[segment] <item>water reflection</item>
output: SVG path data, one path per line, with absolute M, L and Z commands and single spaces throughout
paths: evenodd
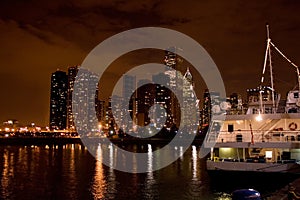
M 113 150 L 113 146 L 111 143 L 109 146 L 109 166 L 111 170 L 113 168 L 113 164 L 114 160 L 113 161 L 114 155 Z
M 153 169 L 153 153 L 151 144 L 148 144 L 148 156 L 147 167 L 148 175 L 149 173 L 152 177 L 153 175 L 153 171 L 152 173 Z
M 196 181 L 198 180 L 197 175 L 197 166 L 198 168 L 197 163 L 198 158 L 197 157 L 197 153 L 196 146 L 192 146 L 192 170 L 193 178 L 192 180 Z
M 153 168 L 153 152 L 152 145 L 150 144 L 147 145 L 148 152 L 147 171 L 147 175 L 144 184 L 145 184 L 145 188 L 143 192 L 144 195 L 143 196 L 144 199 L 158 199 L 158 193 L 157 184 L 154 177 Z
M 102 162 L 102 153 L 101 144 L 98 145 L 96 156 L 97 154 L 97 160 L 95 163 L 95 172 L 93 186 L 92 191 L 95 198 L 96 199 L 103 199 L 105 194 L 106 184 L 106 182 L 104 176 L 104 172 Z
M 3 155 L 3 167 L 1 183 L 2 189 L 1 193 L 3 197 L 9 196 L 9 192 L 8 187 L 10 184 L 11 177 L 13 176 L 13 167 L 12 169 L 9 165 L 9 158 L 10 158 L 7 151 L 5 151 Z
M 180 160 L 184 159 L 183 158 L 183 147 L 182 146 L 178 147 L 181 148 L 179 150 L 180 156 Z
M 208 181 L 209 179 L 203 167 L 204 163 L 198 158 L 199 151 L 199 147 L 193 146 L 183 154 L 183 150 L 181 146 L 172 147 L 172 153 L 179 154 L 180 158 L 169 166 L 158 171 L 153 171 L 155 165 L 160 164 L 153 159 L 155 151 L 159 147 L 155 145 L 128 145 L 127 148 L 137 152 L 140 151 L 147 153 L 147 160 L 146 164 L 147 173 L 126 173 L 114 170 L 111 166 L 117 165 L 126 165 L 129 161 L 137 167 L 135 156 L 126 161 L 113 145 L 108 145 L 100 144 L 95 147 L 96 159 L 92 157 L 84 146 L 76 144 L 71 144 L 67 145 L 23 146 L 0 146 L 0 191 L 1 199 L 55 199 L 59 200 L 70 199 L 168 199 L 176 200 L 177 199 L 212 199 L 213 197 Z M 102 165 L 102 161 L 105 154 L 109 157 L 109 166 Z M 170 155 L 158 155 L 162 158 Z

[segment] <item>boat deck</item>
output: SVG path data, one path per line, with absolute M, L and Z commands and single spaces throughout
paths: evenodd
M 225 131 L 221 131 L 218 133 L 211 133 L 207 136 L 204 144 L 207 148 L 212 147 L 224 147 L 247 148 L 300 148 L 300 131 L 268 131 L 258 130 L 254 131 L 248 130 L 240 130 L 242 131 L 229 132 Z

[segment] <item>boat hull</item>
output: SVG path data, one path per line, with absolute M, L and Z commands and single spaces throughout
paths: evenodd
M 258 172 L 262 172 L 281 173 L 285 173 L 300 174 L 300 165 L 296 163 L 260 163 L 240 162 L 221 162 L 207 161 L 207 170 L 210 171 L 220 170 L 223 171 L 237 171 Z

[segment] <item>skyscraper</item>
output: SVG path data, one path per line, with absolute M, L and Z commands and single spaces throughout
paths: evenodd
M 178 127 L 180 123 L 180 107 L 178 101 L 178 99 L 182 99 L 182 90 L 183 84 L 182 79 L 182 75 L 180 71 L 179 61 L 182 60 L 177 56 L 176 51 L 179 49 L 175 47 L 169 47 L 165 52 L 165 56 L 164 63 L 167 67 L 165 74 L 169 76 L 169 86 L 172 91 L 177 91 L 177 97 L 175 93 L 170 91 L 170 94 L 168 95 L 170 99 L 170 105 L 169 105 L 173 121 L 173 125 L 177 126 Z
M 74 131 L 75 129 L 74 119 L 72 109 L 72 97 L 74 86 L 75 79 L 78 71 L 78 66 L 68 67 L 68 82 L 67 99 L 67 128 Z
M 157 123 L 161 123 L 163 119 L 167 118 L 166 119 L 166 127 L 171 127 L 173 123 L 173 121 L 171 113 L 171 91 L 165 86 L 168 86 L 170 81 L 170 77 L 167 75 L 163 73 L 159 73 L 159 74 L 152 75 L 152 81 L 157 84 L 155 84 L 155 103 L 160 105 L 161 107 L 165 109 L 165 111 L 161 110 L 156 112 L 155 121 L 156 119 Z
M 189 68 L 188 67 L 184 75 L 183 86 L 183 107 L 181 115 L 182 115 L 182 119 L 181 122 L 183 123 L 182 125 L 187 127 L 192 125 L 196 125 L 193 123 L 197 122 L 198 124 L 197 118 L 198 120 L 197 115 L 198 113 L 196 107 L 197 103 L 195 94 L 194 93 L 194 87 L 193 78 L 191 73 L 189 70 Z M 193 131 L 191 130 L 186 130 L 189 131 Z
M 74 90 L 72 97 L 72 107 L 73 115 L 76 116 L 77 122 L 76 120 L 76 125 L 80 127 L 81 134 L 96 133 L 98 130 L 97 108 L 98 94 L 98 75 L 88 70 L 83 68 L 78 73 L 76 78 L 77 86 L 76 91 Z
M 128 99 L 130 98 L 136 88 L 136 77 L 134 76 L 128 75 L 124 75 L 123 78 L 123 98 Z
M 137 94 L 137 124 L 141 126 L 148 125 L 150 122 L 149 113 L 149 109 L 154 103 L 155 89 L 155 85 L 150 82 L 152 81 L 145 79 L 141 79 L 140 81 L 139 79 L 138 85 L 139 87 L 136 92 Z
M 98 120 L 98 121 L 102 123 L 103 126 L 105 121 L 105 116 L 106 108 L 105 101 L 97 99 L 96 100 L 96 112 Z
M 68 78 L 66 72 L 65 72 L 58 70 L 56 72 L 52 73 L 51 79 L 50 110 L 50 129 L 58 129 L 63 130 L 61 129 L 66 129 L 67 121 L 67 96 L 68 82 Z
M 137 108 L 137 104 L 136 97 L 137 96 L 133 95 L 135 90 L 136 90 L 136 77 L 134 76 L 128 75 L 124 75 L 123 78 L 123 103 L 124 103 L 122 107 L 126 109 L 124 111 L 123 109 L 124 115 L 124 116 L 122 124 L 123 127 L 122 127 L 125 131 L 132 130 L 134 125 L 133 123 L 129 123 L 129 121 L 136 122 Z M 128 108 L 124 105 L 129 104 Z M 131 120 L 127 118 L 131 117 Z M 128 101 L 130 102 L 125 102 Z
M 201 114 L 201 124 L 202 128 L 208 127 L 206 128 L 208 128 L 210 122 L 211 116 L 211 110 L 212 108 L 211 103 L 211 99 L 210 94 L 208 89 L 206 89 L 203 95 L 203 106 Z

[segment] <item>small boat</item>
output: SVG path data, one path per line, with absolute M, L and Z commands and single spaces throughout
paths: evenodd
M 253 189 L 238 189 L 240 190 L 235 190 L 232 194 L 232 200 L 261 200 L 261 196 L 259 192 Z

